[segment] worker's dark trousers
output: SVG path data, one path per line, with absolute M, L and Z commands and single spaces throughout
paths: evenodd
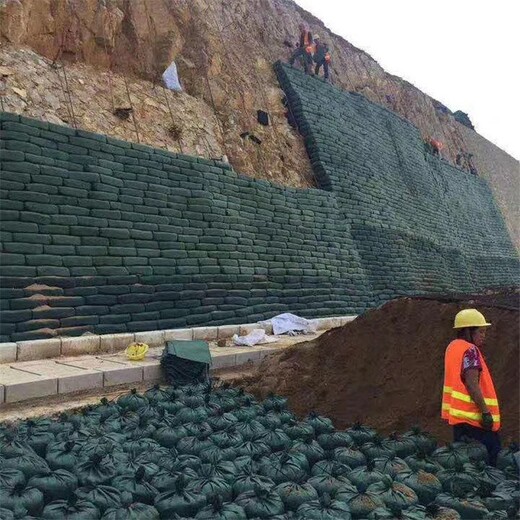
M 489 457 L 489 463 L 493 466 L 495 466 L 498 453 L 501 449 L 501 441 L 498 432 L 490 431 L 464 423 L 462 424 L 458 424 L 453 426 L 454 440 L 456 442 L 462 441 L 465 439 L 472 439 L 482 443 L 487 449 Z
M 324 78 L 327 80 L 329 77 L 329 63 L 324 59 L 316 62 L 315 71 L 314 70 L 315 75 L 319 75 L 319 73 L 321 66 L 323 66 L 324 72 Z
M 312 57 L 303 47 L 298 47 L 293 53 L 289 61 L 291 67 L 297 59 L 301 57 L 304 64 L 304 69 L 306 74 L 310 73 L 312 62 Z

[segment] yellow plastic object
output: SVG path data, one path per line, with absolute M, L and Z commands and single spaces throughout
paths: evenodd
M 139 361 L 144 359 L 149 349 L 149 345 L 142 343 L 133 343 L 126 348 L 125 353 L 130 361 Z
M 457 313 L 455 317 L 454 324 L 454 329 L 459 329 L 469 327 L 487 327 L 492 324 L 487 322 L 483 314 L 476 309 L 465 309 Z

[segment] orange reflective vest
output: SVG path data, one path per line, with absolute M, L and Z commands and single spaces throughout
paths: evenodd
M 464 352 L 473 345 L 463 339 L 456 339 L 448 345 L 445 355 L 445 369 L 443 393 L 441 417 L 451 425 L 466 423 L 474 426 L 481 427 L 482 414 L 470 395 L 462 379 L 462 367 Z M 498 431 L 500 427 L 500 414 L 498 401 L 491 375 L 484 358 L 479 351 L 482 366 L 482 370 L 480 374 L 479 385 L 486 404 L 493 417 L 493 431 Z

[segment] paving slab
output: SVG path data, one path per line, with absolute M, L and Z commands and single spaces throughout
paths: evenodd
M 150 331 L 135 333 L 135 342 L 140 343 L 144 343 L 151 347 L 159 347 L 165 345 L 165 338 L 164 331 L 160 330 L 158 331 Z
M 216 340 L 218 336 L 218 327 L 198 327 L 193 329 L 193 340 L 205 340 L 207 341 Z
M 240 326 L 238 325 L 223 325 L 225 326 L 221 326 L 217 327 L 218 330 L 217 335 L 217 339 L 224 339 L 231 338 L 236 334 L 238 335 L 240 331 Z
M 131 333 L 123 333 L 119 334 L 108 334 L 100 336 L 100 352 L 114 352 L 126 349 L 129 345 L 135 341 L 135 334 Z
M 4 366 L 0 368 L 0 383 L 4 388 L 4 399 L 5 403 L 10 403 L 29 399 L 57 394 L 57 378 L 51 378 L 44 376 L 15 369 L 7 366 Z
M 0 406 L 4 403 L 5 399 L 5 389 L 3 385 L 0 385 Z
M 101 342 L 101 337 L 97 335 L 86 335 L 88 336 L 74 337 L 63 337 L 61 340 L 61 353 L 65 356 L 70 356 L 88 354 L 96 354 L 100 352 Z
M 39 361 L 20 363 L 16 364 L 17 369 L 44 376 L 58 378 L 58 393 L 63 394 L 77 391 L 103 387 L 103 373 L 99 371 L 71 366 L 52 360 L 46 361 Z
M 193 329 L 169 329 L 163 331 L 164 333 L 165 341 L 180 340 L 193 340 Z
M 10 363 L 16 361 L 17 351 L 17 344 L 13 342 L 7 343 L 0 343 L 0 364 L 5 363 Z
M 57 357 L 61 355 L 61 339 L 58 338 L 54 339 L 23 341 L 17 342 L 17 361 L 25 361 L 49 358 Z

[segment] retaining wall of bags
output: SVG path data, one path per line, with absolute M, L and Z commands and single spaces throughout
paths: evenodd
M 258 321 L 288 310 L 306 317 L 356 314 L 398 295 L 449 290 L 474 290 L 491 285 L 514 283 L 518 261 L 486 182 L 423 154 L 417 129 L 386 110 L 298 72 L 277 67 L 305 139 L 321 189 L 298 190 L 240 176 L 225 163 L 180 155 L 79 130 L 1 112 L 1 300 L 0 341 L 14 341 L 93 332 L 100 334 Z

